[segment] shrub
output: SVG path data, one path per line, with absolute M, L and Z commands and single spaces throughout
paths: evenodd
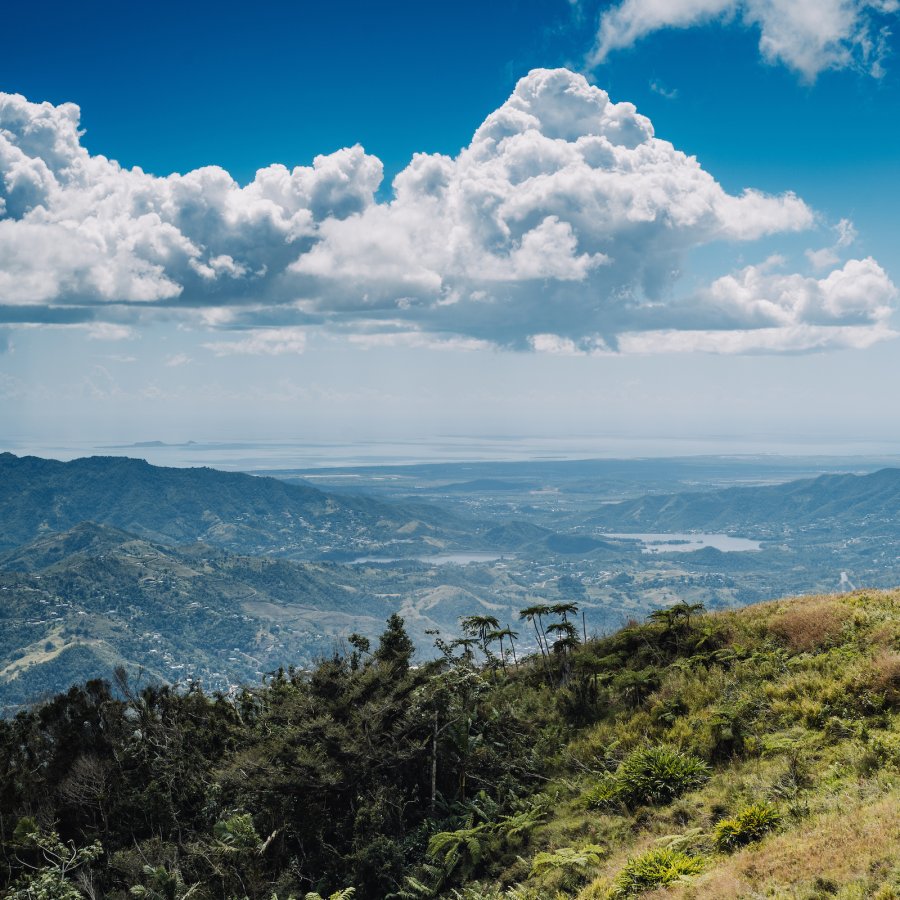
M 704 784 L 709 778 L 709 767 L 697 757 L 670 747 L 659 746 L 637 749 L 625 758 L 614 776 L 618 784 L 618 796 L 627 804 L 633 806 L 641 803 L 664 804 L 687 792 Z
M 673 849 L 653 849 L 628 861 L 613 883 L 611 894 L 612 898 L 626 898 L 660 886 L 668 885 L 684 877 L 698 874 L 703 870 L 704 862 L 702 858 Z
M 714 843 L 718 850 L 728 852 L 760 839 L 768 832 L 780 825 L 781 817 L 776 807 L 768 802 L 763 801 L 745 806 L 732 818 L 725 818 L 716 823 L 714 830 Z
M 604 808 L 620 802 L 632 807 L 641 804 L 665 804 L 690 790 L 701 786 L 708 780 L 710 772 L 709 767 L 697 757 L 670 747 L 659 746 L 638 749 L 629 754 L 619 766 L 615 774 L 608 774 L 593 786 L 584 798 L 588 808 Z

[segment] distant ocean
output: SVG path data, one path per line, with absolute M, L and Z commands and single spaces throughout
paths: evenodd
M 744 438 L 716 437 L 682 439 L 645 437 L 635 438 L 598 436 L 550 437 L 500 436 L 445 436 L 418 440 L 305 441 L 299 440 L 232 440 L 171 442 L 151 441 L 128 442 L 115 440 L 74 442 L 0 438 L 0 449 L 20 455 L 30 455 L 65 460 L 94 455 L 112 455 L 142 458 L 155 465 L 176 466 L 208 466 L 225 470 L 248 471 L 363 466 L 405 465 L 450 462 L 682 457 L 691 456 L 808 456 L 900 458 L 900 442 L 814 439 L 790 441 L 773 437 Z

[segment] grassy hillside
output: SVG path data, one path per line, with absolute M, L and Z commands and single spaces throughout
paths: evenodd
M 649 647 L 642 653 L 658 677 L 647 699 L 613 711 L 581 730 L 562 753 L 559 772 L 544 795 L 553 800 L 551 818 L 533 832 L 533 844 L 559 857 L 563 848 L 599 844 L 599 860 L 588 866 L 561 865 L 542 876 L 534 874 L 534 855 L 501 874 L 501 882 L 518 873 L 525 875 L 516 897 L 576 896 L 582 900 L 633 895 L 641 882 L 628 875 L 643 866 L 648 882 L 681 875 L 672 883 L 647 892 L 646 897 L 733 898 L 900 898 L 900 594 L 863 592 L 852 595 L 796 598 L 703 618 L 699 629 L 714 629 L 724 636 L 713 665 L 682 654 L 661 669 L 654 665 Z M 629 795 L 630 779 L 642 783 L 626 764 L 647 747 L 670 747 L 709 766 L 698 787 L 686 780 L 684 793 L 655 802 L 639 789 Z M 753 809 L 769 811 L 771 828 L 752 833 Z M 738 836 L 729 846 L 723 821 L 735 828 Z
M 579 643 L 571 608 L 537 609 L 523 625 L 547 636 L 548 652 L 516 663 L 483 618 L 469 621 L 470 642 L 440 645 L 441 661 L 410 668 L 411 644 L 395 617 L 374 649 L 361 642 L 310 672 L 289 672 L 232 700 L 120 684 L 118 695 L 97 681 L 0 726 L 0 877 L 12 885 L 4 897 L 33 896 L 37 879 L 72 892 L 48 896 L 287 898 L 355 889 L 356 900 L 612 898 L 900 898 L 900 591 L 790 599 L 710 616 L 682 603 L 607 637 Z M 57 836 L 82 852 L 66 869 L 53 860 L 62 853 Z

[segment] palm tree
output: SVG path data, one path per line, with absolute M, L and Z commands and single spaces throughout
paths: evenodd
M 537 604 L 520 610 L 519 615 L 520 619 L 525 619 L 533 624 L 542 656 L 546 658 L 547 652 L 545 651 L 546 643 L 546 637 L 542 622 L 542 616 L 551 614 L 551 607 L 544 604 Z M 544 638 L 542 643 L 542 633 Z M 540 631 L 537 629 L 540 625 Z
M 553 647 L 554 652 L 561 653 L 578 645 L 578 641 L 577 628 L 571 623 L 567 621 L 553 623 L 547 627 L 547 632 L 558 636 L 554 642 Z
M 559 615 L 562 617 L 563 622 L 568 622 L 567 616 L 570 614 L 574 615 L 578 610 L 578 604 L 571 602 L 561 602 L 550 606 L 550 611 L 552 614 Z
M 514 660 L 515 667 L 518 667 L 518 663 L 516 654 L 514 641 L 519 638 L 519 633 L 515 631 L 511 630 L 510 626 L 508 625 L 502 630 L 501 635 L 509 640 L 510 646 Z
M 702 614 L 705 610 L 705 605 L 701 602 L 690 604 L 683 600 L 670 607 L 673 612 L 679 617 L 683 618 L 686 627 L 690 627 L 692 614 Z
M 477 636 L 481 642 L 486 659 L 491 656 L 488 646 L 490 639 L 490 635 L 501 627 L 498 620 L 495 616 L 487 615 L 471 615 L 473 616 L 462 617 L 460 621 L 463 631 L 473 636 Z
M 507 626 L 506 628 L 489 633 L 487 637 L 490 642 L 497 640 L 500 644 L 500 654 L 501 664 L 505 673 L 506 669 L 506 658 L 503 643 L 504 638 L 508 638 L 511 645 L 515 663 L 517 667 L 517 659 L 515 659 L 515 652 L 513 640 L 518 637 L 518 633 L 514 632 Z
M 463 658 L 470 663 L 474 658 L 474 653 L 472 648 L 477 645 L 477 641 L 473 638 L 460 638 L 452 641 L 449 646 L 452 650 L 458 647 L 461 647 L 463 651 Z

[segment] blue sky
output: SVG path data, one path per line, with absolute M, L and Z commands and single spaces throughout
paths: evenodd
M 10 40 L 0 61 L 0 90 L 17 98 L 0 109 L 0 401 L 1 440 L 212 439 L 230 437 L 345 439 L 442 434 L 595 434 L 746 439 L 748 449 L 850 440 L 900 443 L 892 386 L 897 383 L 896 242 L 900 204 L 900 69 L 894 0 L 671 0 L 662 15 L 651 0 L 499 2 L 488 4 L 159 3 L 145 7 L 106 3 L 10 5 L 3 22 Z M 567 70 L 525 80 L 532 69 Z

